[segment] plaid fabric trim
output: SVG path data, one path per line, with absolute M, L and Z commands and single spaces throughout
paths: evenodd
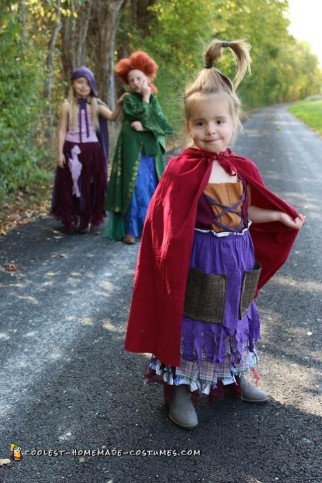
M 232 365 L 230 361 L 232 353 L 236 353 L 237 349 L 237 340 L 232 338 L 226 342 L 227 351 L 224 363 L 219 364 L 215 364 L 205 358 L 204 353 L 200 362 L 196 361 L 188 361 L 181 358 L 179 367 L 167 366 L 153 356 L 149 367 L 159 376 L 161 376 L 163 382 L 171 385 L 188 384 L 192 392 L 196 391 L 200 391 L 208 395 L 211 390 L 217 387 L 218 380 L 222 382 L 225 386 L 236 382 L 235 377 L 240 375 L 253 369 L 258 362 L 258 356 L 255 349 L 253 353 L 249 351 L 247 344 L 244 344 L 240 360 L 239 362 Z

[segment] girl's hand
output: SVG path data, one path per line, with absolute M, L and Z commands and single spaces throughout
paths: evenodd
M 134 130 L 139 132 L 140 131 L 145 131 L 145 130 L 141 122 L 139 121 L 135 121 L 131 123 L 131 126 Z
M 123 101 L 125 96 L 131 95 L 127 92 L 124 92 L 118 99 L 116 102 L 117 105 L 121 105 L 121 104 Z
M 65 157 L 62 153 L 61 155 L 59 155 L 56 162 L 58 167 L 63 168 L 64 168 L 66 162 Z
M 297 229 L 301 229 L 306 220 L 306 217 L 300 213 L 295 219 L 286 213 L 279 211 L 263 209 L 252 205 L 248 208 L 249 217 L 252 222 L 256 223 L 279 222 L 285 225 L 290 228 Z
M 142 87 L 141 92 L 143 99 L 144 102 L 149 102 L 151 93 L 151 87 L 149 86 L 147 81 L 146 80 Z
M 299 214 L 299 216 L 295 218 L 295 219 L 285 213 L 280 213 L 279 221 L 285 225 L 291 228 L 297 229 L 301 229 L 306 220 L 306 216 Z

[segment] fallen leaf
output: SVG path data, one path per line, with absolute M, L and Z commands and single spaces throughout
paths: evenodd
M 17 229 L 19 225 L 23 225 L 38 218 L 43 215 L 46 216 L 50 213 L 51 195 L 52 188 L 51 183 L 47 186 L 41 187 L 37 186 L 37 192 L 29 192 L 28 190 L 20 191 L 8 202 L 0 206 L 0 236 L 5 236 L 11 231 Z
M 17 268 L 15 264 L 11 263 L 10 263 L 6 265 L 6 269 L 8 272 L 12 272 L 16 271 Z

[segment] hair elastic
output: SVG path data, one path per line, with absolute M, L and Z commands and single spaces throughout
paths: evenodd
M 224 47 L 224 48 L 229 46 L 229 42 L 227 41 L 223 41 L 222 43 L 222 47 Z
M 206 63 L 205 65 L 204 63 L 204 68 L 209 69 L 213 68 L 214 65 L 211 63 Z

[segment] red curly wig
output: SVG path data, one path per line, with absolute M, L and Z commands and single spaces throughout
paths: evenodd
M 115 72 L 117 76 L 121 79 L 127 84 L 128 82 L 128 75 L 131 70 L 139 70 L 143 72 L 150 80 L 149 84 L 153 93 L 157 93 L 157 88 L 151 81 L 155 79 L 158 68 L 156 62 L 143 51 L 136 51 L 131 54 L 129 58 L 122 59 L 116 64 L 115 68 Z

